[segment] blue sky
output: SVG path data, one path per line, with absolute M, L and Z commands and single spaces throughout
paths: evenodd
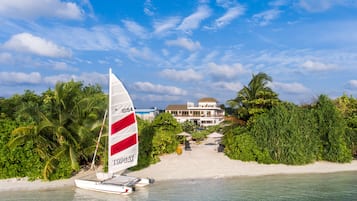
M 107 91 L 108 68 L 112 68 L 114 73 L 123 81 L 138 108 L 158 107 L 163 109 L 169 104 L 184 104 L 188 101 L 196 102 L 202 97 L 214 97 L 221 103 L 234 98 L 239 90 L 250 81 L 252 75 L 263 71 L 272 77 L 273 81 L 270 85 L 279 95 L 280 99 L 300 104 L 313 102 L 319 94 L 328 94 L 332 99 L 345 94 L 357 97 L 357 0 L 351 0 L 221 0 L 202 0 L 198 1 L 178 0 L 167 1 L 163 0 L 105 0 L 65 0 L 0 0 L 0 97 L 9 97 L 16 93 L 22 93 L 27 89 L 40 93 L 54 86 L 56 82 L 74 80 L 93 84 L 98 83 Z

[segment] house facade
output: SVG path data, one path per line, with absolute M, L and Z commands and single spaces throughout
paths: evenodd
M 182 123 L 188 120 L 196 124 L 196 125 L 204 127 L 209 126 L 217 125 L 224 120 L 224 110 L 219 107 L 216 99 L 212 98 L 203 98 L 198 101 L 198 105 L 196 105 L 192 102 L 187 102 L 187 104 L 181 105 L 168 105 L 165 110 L 165 112 L 172 114 L 175 119 L 179 122 Z

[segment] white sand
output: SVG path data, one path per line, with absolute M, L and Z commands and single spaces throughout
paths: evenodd
M 292 166 L 279 164 L 277 165 L 269 165 L 259 164 L 255 162 L 244 162 L 237 160 L 231 160 L 222 153 L 217 152 L 217 145 L 207 145 L 203 143 L 199 145 L 191 144 L 192 151 L 183 151 L 182 155 L 172 154 L 162 156 L 160 162 L 142 170 L 129 173 L 127 174 L 133 176 L 154 178 L 156 182 L 168 180 L 189 179 L 220 178 L 243 176 L 258 176 L 280 174 L 292 174 L 315 173 L 327 173 L 349 171 L 357 171 L 357 160 L 354 160 L 350 163 L 341 164 L 326 162 L 317 162 L 313 164 L 298 166 Z M 95 173 L 93 171 L 89 172 L 82 172 L 70 179 L 61 180 L 49 182 L 35 181 L 31 182 L 26 179 L 12 179 L 0 180 L 0 191 L 40 190 L 44 190 L 65 187 L 74 187 L 74 179 Z
M 191 145 L 192 151 L 183 151 L 182 155 L 172 154 L 162 156 L 160 162 L 142 170 L 130 173 L 128 174 L 139 177 L 148 177 L 153 178 L 157 181 L 183 179 L 218 178 L 242 176 L 258 176 L 280 174 L 292 174 L 315 173 L 327 173 L 347 171 L 357 171 L 357 160 L 354 160 L 350 163 L 343 163 L 345 164 L 326 162 L 317 162 L 309 165 L 297 166 L 278 164 L 269 165 L 261 164 L 254 162 L 245 162 L 230 159 L 222 153 L 217 153 L 217 145 L 207 145 L 203 143 L 199 145 Z

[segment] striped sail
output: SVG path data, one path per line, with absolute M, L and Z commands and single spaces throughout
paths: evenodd
M 138 130 L 135 113 L 134 107 L 131 99 L 127 91 L 120 80 L 112 73 L 110 68 L 109 93 L 109 130 L 108 173 L 115 173 L 136 165 L 138 157 Z

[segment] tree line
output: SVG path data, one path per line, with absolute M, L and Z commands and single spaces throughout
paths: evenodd
M 34 179 L 52 180 L 71 177 L 82 168 L 88 168 L 94 153 L 96 142 L 108 103 L 108 98 L 99 85 L 84 86 L 82 82 L 58 82 L 53 90 L 49 89 L 40 95 L 28 90 L 22 95 L 17 94 L 9 98 L 0 98 L 0 178 L 26 177 Z M 138 165 L 132 169 L 140 169 L 158 161 L 161 154 L 174 152 L 179 142 L 175 135 L 182 131 L 181 125 L 169 114 L 162 113 L 151 122 L 138 119 L 139 135 L 139 158 Z M 105 166 L 107 158 L 105 153 L 107 149 L 107 124 L 104 125 L 104 134 L 101 139 L 96 164 Z
M 334 100 L 322 94 L 314 103 L 299 106 L 292 103 L 279 100 L 278 95 L 267 85 L 273 79 L 264 73 L 254 75 L 248 85 L 238 92 L 235 98 L 227 101 L 226 112 L 230 112 L 236 121 L 226 121 L 222 125 L 198 131 L 192 122 L 179 123 L 168 113 L 161 113 L 152 121 L 145 121 L 138 118 L 139 134 L 139 158 L 138 165 L 131 170 L 141 169 L 159 161 L 159 155 L 174 152 L 181 139 L 175 135 L 183 131 L 190 132 L 195 140 L 203 140 L 208 133 L 220 130 L 225 134 L 222 142 L 225 147 L 225 154 L 231 158 L 246 161 L 256 161 L 262 163 L 306 164 L 314 161 L 323 160 L 338 162 L 350 162 L 357 149 L 357 100 L 351 96 L 344 95 Z M 88 168 L 93 156 L 97 138 L 108 102 L 108 98 L 99 85 L 90 85 L 86 86 L 81 82 L 70 81 L 57 83 L 54 89 L 50 89 L 38 95 L 31 91 L 27 90 L 21 95 L 17 94 L 9 98 L 0 98 L 0 178 L 27 177 L 34 179 L 52 180 L 70 177 L 83 168 Z M 96 160 L 96 165 L 106 165 L 107 123 L 102 136 Z
M 256 161 L 262 163 L 279 163 L 296 165 L 301 164 L 305 164 L 321 160 L 336 162 L 351 162 L 352 156 L 357 154 L 357 100 L 351 96 L 344 95 L 333 101 L 325 95 L 320 95 L 317 100 L 309 105 L 305 105 L 299 106 L 292 103 L 279 100 L 277 94 L 268 87 L 268 82 L 273 80 L 263 72 L 252 76 L 250 83 L 237 93 L 236 98 L 228 101 L 234 116 L 237 116 L 243 123 L 226 128 L 224 140 L 225 147 L 225 153 L 231 158 L 246 161 Z

